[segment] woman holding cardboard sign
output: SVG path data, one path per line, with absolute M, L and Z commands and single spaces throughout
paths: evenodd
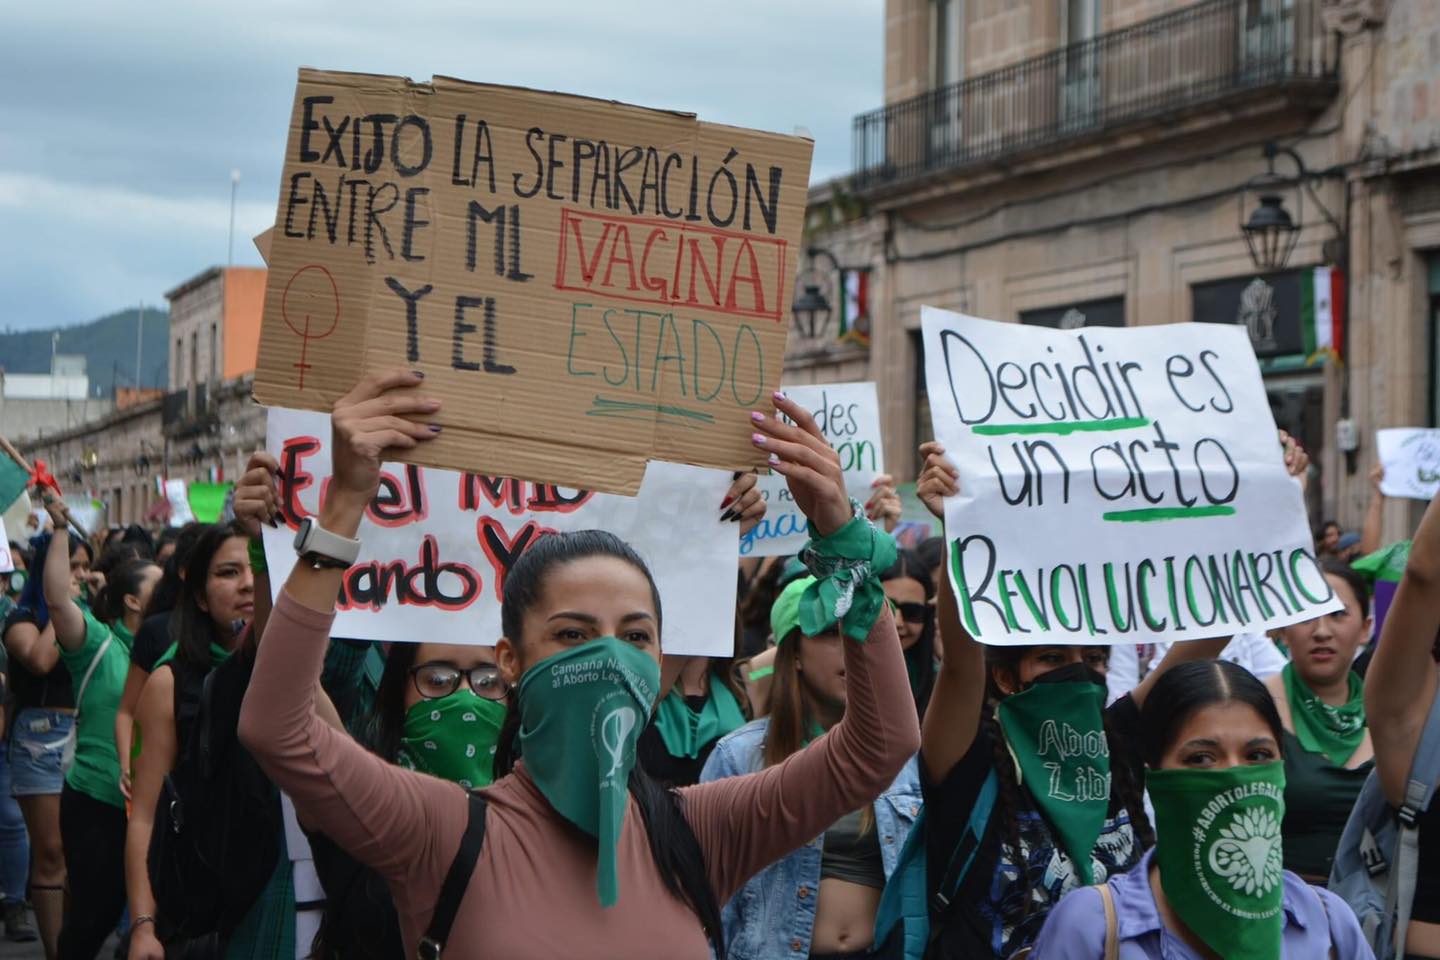
M 1131 869 L 1154 838 L 1142 805 L 1143 763 L 1134 746 L 1140 742 L 1140 709 L 1158 680 L 1178 662 L 1217 656 L 1229 637 L 1175 644 L 1167 656 L 1132 693 L 1105 708 L 1107 648 L 1099 646 L 984 646 L 963 628 L 952 588 L 941 589 L 938 613 L 945 654 L 924 725 L 921 769 L 926 805 L 924 834 L 932 898 L 945 905 L 930 921 L 940 927 L 930 956 L 944 960 L 990 956 L 1009 958 L 1031 946 L 1048 912 L 1066 892 Z M 916 493 L 942 522 L 944 497 L 959 495 L 958 473 L 938 442 L 921 446 L 924 467 Z M 1309 459 L 1290 441 L 1285 460 L 1292 474 L 1302 472 Z
M 635 743 L 658 694 L 661 618 L 658 592 L 642 560 L 618 538 L 596 531 L 546 536 L 524 553 L 506 579 L 497 659 L 505 681 L 515 684 L 496 766 L 507 774 L 476 795 L 448 782 L 387 764 L 320 721 L 312 700 L 343 570 L 359 549 L 354 534 L 377 485 L 382 455 L 390 447 L 414 448 L 439 430 L 426 423 L 440 404 L 409 391 L 423 382 L 410 372 L 368 378 L 336 404 L 334 475 L 318 529 L 301 533 L 306 562 L 295 566 L 266 630 L 241 719 L 240 735 L 303 817 L 387 877 L 395 897 L 408 952 L 422 945 L 427 955 L 541 957 L 603 954 L 642 958 L 704 957 L 721 942 L 718 905 L 760 868 L 808 841 L 845 813 L 875 799 L 920 742 L 898 638 L 872 566 L 889 539 L 853 513 L 835 456 L 805 411 L 777 394 L 774 407 L 798 425 L 756 411 L 754 445 L 768 453 L 819 536 L 811 542 L 810 569 L 820 578 L 806 608 L 816 620 L 842 601 L 849 700 L 846 717 L 831 732 L 785 762 L 760 773 L 676 791 L 663 790 L 635 767 Z

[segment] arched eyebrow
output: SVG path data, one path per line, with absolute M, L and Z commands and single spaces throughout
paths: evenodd
M 595 625 L 599 623 L 599 618 L 587 613 L 576 611 L 560 611 L 547 618 L 547 622 L 562 619 L 576 620 L 589 625 Z M 625 615 L 620 620 L 621 624 L 641 620 L 654 621 L 654 615 L 646 611 L 636 611 Z

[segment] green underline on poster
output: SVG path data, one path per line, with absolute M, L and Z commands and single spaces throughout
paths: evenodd
M 1145 522 L 1235 515 L 1236 511 L 1234 507 L 1222 505 L 1210 505 L 1201 507 L 1153 508 L 1108 512 L 1102 515 L 1105 521 L 1118 522 Z
M 599 416 L 624 417 L 636 413 L 657 413 L 663 416 L 675 417 L 710 424 L 715 422 L 714 415 L 681 407 L 645 402 L 616 400 L 596 395 L 592 402 L 592 408 L 586 412 L 586 416 Z
M 999 424 L 981 424 L 972 428 L 975 435 L 990 436 L 1014 434 L 1021 435 L 1046 434 L 1063 436 L 1078 432 L 1102 432 L 1134 429 L 1149 426 L 1151 422 L 1150 418 L 1130 417 L 1093 421 L 1046 423 Z

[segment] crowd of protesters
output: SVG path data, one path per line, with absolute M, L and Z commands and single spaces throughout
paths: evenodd
M 351 542 L 376 491 L 384 453 L 429 442 L 438 404 L 413 373 L 369 377 L 336 405 L 328 493 L 315 523 L 328 537 L 279 584 L 270 583 L 260 530 L 281 521 L 274 458 L 257 452 L 237 486 L 227 522 L 164 531 L 114 530 L 88 541 L 70 532 L 62 500 L 46 497 L 47 528 L 13 544 L 18 566 L 0 591 L 7 698 L 0 766 L 0 868 L 5 936 L 40 941 L 49 960 L 92 960 L 114 934 L 130 959 L 431 957 L 847 958 L 1372 957 L 1353 905 L 1331 888 L 1345 827 L 1368 779 L 1419 825 L 1418 871 L 1401 933 L 1405 956 L 1440 958 L 1440 825 L 1436 811 L 1411 808 L 1412 768 L 1436 700 L 1440 630 L 1440 500 L 1425 513 L 1382 628 L 1372 614 L 1371 583 L 1346 561 L 1379 548 L 1379 478 L 1361 536 L 1322 527 L 1315 553 L 1340 609 L 1280 630 L 1157 646 L 984 646 L 967 633 L 945 574 L 943 538 L 904 551 L 890 535 L 902 513 L 894 482 L 883 476 L 866 504 L 849 498 L 837 457 L 807 412 L 781 394 L 754 415 L 754 439 L 809 521 L 810 543 L 798 557 L 739 560 L 736 619 L 710 627 L 733 640 L 733 657 L 664 655 L 665 610 L 649 566 L 625 541 L 599 530 L 544 535 L 518 559 L 504 580 L 500 635 L 480 645 L 359 641 L 331 634 L 345 561 L 324 545 Z M 915 493 L 938 519 L 960 478 L 940 444 L 925 444 Z M 737 521 L 745 533 L 766 511 L 753 475 L 739 474 L 710 522 Z M 1231 803 L 1239 812 L 1205 856 L 1195 856 L 1195 838 Z M 1302 484 L 1309 458 L 1284 435 L 1275 455 Z

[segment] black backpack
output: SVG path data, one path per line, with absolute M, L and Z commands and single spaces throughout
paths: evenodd
M 279 859 L 283 822 L 278 792 L 237 739 L 238 717 L 253 665 L 253 657 L 240 652 L 210 671 L 174 660 L 177 763 L 163 783 L 146 860 L 156 904 L 156 934 L 166 946 L 228 939 L 269 882 Z

